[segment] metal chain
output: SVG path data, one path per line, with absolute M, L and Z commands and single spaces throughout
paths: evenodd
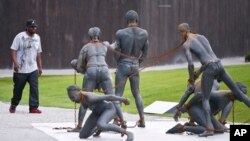
M 159 55 L 158 56 L 146 57 L 145 60 L 152 61 L 155 63 L 155 62 L 159 62 L 159 60 L 163 58 L 167 58 L 167 59 L 171 57 L 177 52 L 179 48 L 183 45 L 184 41 L 177 46 L 171 49 L 170 50 Z M 115 85 L 114 87 L 108 88 L 105 90 L 104 90 L 98 92 L 103 92 L 103 93 L 108 90 L 116 88 L 125 83 L 127 80 L 135 75 L 139 74 L 139 72 L 140 72 L 146 68 L 151 66 L 149 65 L 147 65 L 141 68 L 136 72 L 128 76 L 125 80 L 120 82 L 120 83 Z M 138 59 L 139 61 L 140 57 L 135 58 L 137 57 L 130 56 L 114 49 L 109 45 L 107 45 L 102 42 L 101 43 L 113 52 L 120 55 L 121 56 L 128 58 L 137 59 Z M 156 60 L 158 61 L 155 61 Z
M 77 116 L 76 111 L 76 101 L 74 104 L 74 115 L 75 123 L 75 127 L 77 127 L 77 121 L 76 120 Z M 76 86 L 76 69 L 74 72 L 74 83 Z
M 232 116 L 233 120 L 232 118 L 233 122 L 233 126 L 235 124 L 234 120 L 235 122 L 235 116 L 234 118 L 235 112 L 235 102 L 233 100 L 233 107 Z

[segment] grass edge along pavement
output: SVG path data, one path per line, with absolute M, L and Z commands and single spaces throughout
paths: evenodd
M 141 95 L 143 99 L 145 107 L 157 100 L 163 101 L 167 101 L 178 102 L 180 98 L 184 92 L 186 88 L 188 75 L 186 68 L 182 69 L 169 70 L 153 71 L 140 72 L 140 83 Z M 39 78 L 40 105 L 50 107 L 74 108 L 74 104 L 68 98 L 66 94 L 66 87 L 70 85 L 74 84 L 74 74 L 71 76 L 47 76 L 45 75 Z M 250 85 L 250 63 L 245 65 L 240 65 L 226 66 L 225 68 L 231 76 L 235 82 L 242 82 L 247 86 L 248 90 L 248 97 L 250 97 L 249 91 Z M 231 112 L 228 118 L 228 121 L 242 122 L 246 122 L 250 123 L 250 115 L 249 108 L 242 103 L 237 101 L 234 107 L 234 120 Z M 0 90 L 1 92 L 0 97 L 0 101 L 6 102 L 10 102 L 12 95 L 13 84 L 12 77 L 6 78 L 0 78 L 1 85 Z M 136 106 L 129 87 L 129 81 L 128 81 L 125 89 L 124 96 L 129 98 L 131 101 L 131 105 L 127 106 L 123 106 L 123 111 L 131 113 L 137 113 Z M 22 99 L 20 104 L 28 105 L 28 91 L 29 87 L 27 83 L 24 91 Z M 76 75 L 76 84 L 81 87 L 83 77 L 82 75 Z M 224 83 L 220 83 L 221 89 L 226 90 L 228 89 Z M 174 116 L 171 114 L 166 114 L 162 116 Z M 112 73 L 113 80 L 114 82 L 114 73 Z M 188 116 L 184 114 L 184 118 Z

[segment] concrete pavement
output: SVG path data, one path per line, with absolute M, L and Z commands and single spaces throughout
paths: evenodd
M 30 114 L 29 109 L 27 105 L 19 105 L 16 110 L 16 113 L 9 113 L 8 109 L 10 104 L 8 103 L 4 103 L 0 101 L 0 140 L 3 141 L 56 141 L 56 137 L 52 137 L 46 132 L 51 130 L 54 132 L 58 132 L 51 129 L 57 127 L 67 127 L 69 126 L 73 128 L 75 126 L 74 124 L 75 110 L 73 109 L 56 108 L 50 107 L 38 107 L 42 110 L 42 114 Z M 138 119 L 138 115 L 129 114 L 124 112 L 124 116 L 127 121 L 131 121 L 133 125 Z M 146 120 L 151 121 L 155 119 L 164 119 L 161 117 L 146 115 Z M 38 130 L 41 125 L 45 125 L 49 127 L 44 130 Z M 90 111 L 88 111 L 86 117 L 88 116 Z M 75 136 L 78 137 L 77 133 Z M 78 110 L 76 113 L 78 114 Z M 63 131 L 66 132 L 66 130 Z
M 9 107 L 9 103 L 0 102 L 0 140 L 3 141 L 71 141 L 80 141 L 84 140 L 103 141 L 125 141 L 126 137 L 121 137 L 119 134 L 110 132 L 102 133 L 100 137 L 95 138 L 91 137 L 87 139 L 80 139 L 78 133 L 69 133 L 66 129 L 60 130 L 56 130 L 52 128 L 74 127 L 74 109 L 55 108 L 49 107 L 39 107 L 43 113 L 41 114 L 28 114 L 28 106 L 20 105 L 16 108 L 16 113 L 9 113 L 8 109 Z M 180 134 L 165 134 L 166 131 L 172 127 L 177 124 L 172 118 L 149 115 L 145 114 L 146 124 L 146 128 L 129 128 L 126 130 L 134 132 L 134 141 L 151 141 L 155 140 L 160 141 L 171 140 L 194 141 L 206 141 L 210 140 L 217 141 L 222 141 L 229 140 L 229 133 L 220 134 L 208 137 L 209 138 L 201 138 L 196 135 Z M 133 126 L 138 119 L 138 115 L 124 113 L 124 118 L 128 121 L 127 126 Z M 183 123 L 189 120 L 187 119 L 180 119 L 179 123 Z M 90 112 L 89 110 L 86 116 L 88 116 Z

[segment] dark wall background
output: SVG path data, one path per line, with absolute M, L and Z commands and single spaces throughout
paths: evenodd
M 21 0 L 0 0 L 0 68 L 11 68 L 10 47 L 15 35 L 25 29 L 25 20 L 32 17 L 37 20 L 39 26 L 38 33 L 41 37 L 43 51 L 42 56 L 43 64 L 43 68 L 70 68 L 69 62 L 74 58 L 77 58 L 82 45 L 88 42 L 87 32 L 90 27 L 97 26 L 101 28 L 102 32 L 102 40 L 106 40 L 110 42 L 114 42 L 114 35 L 117 30 L 126 26 L 124 16 L 128 9 L 132 9 L 138 12 L 140 19 L 140 26 L 148 30 L 150 38 L 150 42 L 149 57 L 156 56 L 163 53 L 176 46 L 180 41 L 177 29 L 177 25 L 182 22 L 188 22 L 193 30 L 206 36 L 209 40 L 211 45 L 218 57 L 244 56 L 246 53 L 250 53 L 250 20 L 249 16 L 250 10 L 250 2 L 247 0 Z M 157 65 L 169 63 L 176 63 L 185 61 L 184 55 L 180 51 L 170 58 L 163 57 L 155 61 L 146 61 L 144 65 Z M 113 52 L 108 53 L 107 61 L 110 67 L 116 67 L 113 58 Z

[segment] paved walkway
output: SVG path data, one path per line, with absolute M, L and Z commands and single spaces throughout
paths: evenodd
M 144 69 L 143 71 L 160 70 L 169 70 L 174 69 L 185 68 L 187 67 L 187 63 L 183 63 L 179 64 L 175 64 L 165 65 L 149 67 Z M 46 69 L 44 70 L 43 71 L 43 75 L 72 75 L 74 74 L 74 70 L 72 69 Z M 237 65 L 250 64 L 250 63 L 245 63 L 244 58 L 245 57 L 230 57 L 232 58 L 227 58 L 221 59 L 222 62 L 224 66 L 233 65 Z M 9 69 L 0 69 L 0 77 L 12 77 L 13 75 L 13 71 Z M 199 62 L 195 62 L 194 64 L 196 67 L 200 66 L 200 64 Z M 110 68 L 111 72 L 115 70 L 116 69 L 111 69 Z
M 100 135 L 102 136 L 97 138 L 91 137 L 88 139 L 79 139 L 79 133 L 68 133 L 66 129 L 64 130 L 56 130 L 52 128 L 59 127 L 74 127 L 74 109 L 53 108 L 47 107 L 38 107 L 44 112 L 41 114 L 28 114 L 28 106 L 20 105 L 17 107 L 17 111 L 13 114 L 8 112 L 9 103 L 0 102 L 0 140 L 3 141 L 80 141 L 84 140 L 101 141 L 125 141 L 126 137 L 122 137 L 118 134 L 114 133 L 104 133 Z M 229 134 L 227 133 L 216 135 L 206 138 L 200 138 L 196 135 L 178 134 L 173 135 L 171 134 L 165 134 L 166 131 L 172 127 L 177 124 L 172 118 L 162 117 L 145 114 L 146 124 L 146 128 L 128 128 L 128 130 L 133 132 L 135 137 L 135 141 L 151 141 L 155 140 L 160 141 L 172 140 L 193 141 L 224 141 L 229 140 Z M 128 126 L 133 126 L 138 119 L 138 115 L 124 113 L 124 116 L 128 122 Z M 187 119 L 180 119 L 180 123 L 183 123 L 187 121 Z M 88 116 L 90 112 L 88 111 L 86 116 Z

